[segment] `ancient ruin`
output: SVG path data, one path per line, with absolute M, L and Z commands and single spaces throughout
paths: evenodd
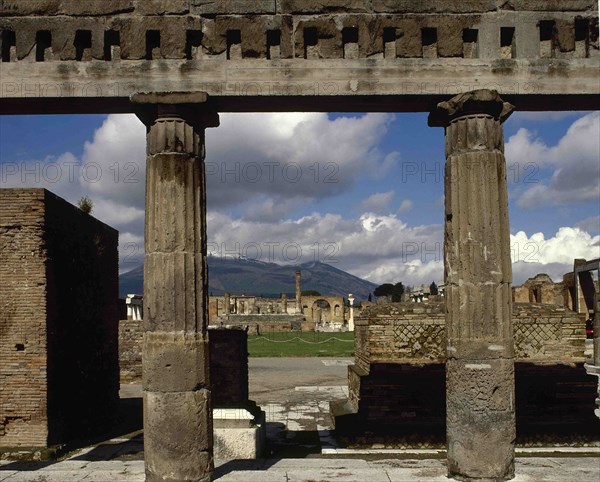
M 114 2 L 45 0 L 39 1 L 4 0 L 0 7 L 1 54 L 0 105 L 1 113 L 97 113 L 136 112 L 148 128 L 145 283 L 144 400 L 146 480 L 209 481 L 212 476 L 212 425 L 206 329 L 207 324 L 204 129 L 218 125 L 217 112 L 288 111 L 435 111 L 431 123 L 446 127 L 448 163 L 446 213 L 447 338 L 449 474 L 467 479 L 485 477 L 499 480 L 512 476 L 514 453 L 513 359 L 511 317 L 510 263 L 501 123 L 514 105 L 519 110 L 595 109 L 600 105 L 597 2 L 588 0 L 554 1 L 487 0 L 462 2 L 261 0 L 255 2 L 187 0 L 158 1 L 120 0 Z M 465 228 L 467 215 L 473 224 L 472 232 Z
M 118 232 L 45 189 L 1 189 L 0 195 L 0 296 L 2 307 L 0 321 L 0 451 L 12 448 L 36 448 L 40 450 L 53 446 L 59 446 L 75 438 L 97 433 L 110 427 L 118 408 L 119 388 L 117 341 L 118 253 Z
M 349 400 L 345 403 L 333 404 L 337 434 L 351 444 L 358 438 L 367 438 L 367 443 L 383 439 L 390 445 L 398 447 L 439 447 L 445 445 L 446 423 L 445 379 L 446 343 L 445 305 L 441 302 L 399 303 L 371 306 L 356 318 L 355 362 L 348 368 Z M 557 306 L 515 303 L 512 312 L 514 340 L 516 388 L 515 401 L 517 416 L 517 442 L 523 446 L 533 445 L 552 440 L 572 446 L 587 440 L 594 440 L 600 428 L 600 420 L 595 419 L 592 408 L 597 386 L 595 379 L 587 375 L 584 368 L 585 332 L 583 320 L 573 311 Z

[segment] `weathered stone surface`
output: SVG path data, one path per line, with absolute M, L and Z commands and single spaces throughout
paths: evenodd
M 276 11 L 275 4 L 276 0 L 191 0 L 192 9 L 194 13 L 201 14 L 274 14 Z
M 142 15 L 155 15 L 178 14 L 187 14 L 190 10 L 190 0 L 135 0 L 135 13 Z
M 447 164 L 445 183 L 445 256 L 447 359 L 446 367 L 448 470 L 449 476 L 469 480 L 477 479 L 506 480 L 514 476 L 515 417 L 513 331 L 511 322 L 512 296 L 510 285 L 512 278 L 509 236 L 508 205 L 502 124 L 514 108 L 503 101 L 495 91 L 480 90 L 460 95 L 440 104 L 429 120 L 430 125 L 445 126 Z
M 60 6 L 61 0 L 3 0 L 0 4 L 0 14 L 5 16 L 48 15 L 56 15 L 60 10 Z
M 147 481 L 209 481 L 213 470 L 212 442 L 212 416 L 210 399 L 209 356 L 206 340 L 208 315 L 206 248 L 206 189 L 204 167 L 204 126 L 200 121 L 208 99 L 203 94 L 152 93 L 132 95 L 132 104 L 148 128 L 147 140 L 146 211 L 144 279 L 144 321 L 145 329 L 143 381 L 144 385 L 144 438 Z
M 316 13 L 320 14 L 333 13 L 365 13 L 371 11 L 371 2 L 363 0 L 277 0 L 277 13 L 305 14 L 312 14 Z
M 66 0 L 61 0 L 59 14 L 70 15 L 89 15 L 94 16 L 107 15 L 111 15 L 133 11 L 134 7 L 134 0 L 113 0 L 109 1 L 99 0 L 85 0 L 80 1 Z
M 213 441 L 212 414 L 210 410 L 210 392 L 206 390 L 168 393 L 144 391 L 144 451 L 152 456 L 145 456 L 147 481 L 191 481 L 195 482 L 208 480 L 213 469 L 212 445 Z
M 193 333 L 188 334 L 167 332 L 145 332 L 144 337 L 144 343 L 143 384 L 146 390 L 160 392 L 177 392 L 192 391 L 208 387 L 209 376 L 208 371 L 208 341 L 200 335 Z

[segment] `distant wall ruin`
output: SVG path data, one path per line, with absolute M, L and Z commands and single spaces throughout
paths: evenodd
M 65 442 L 73 438 L 106 428 L 117 412 L 119 387 L 117 339 L 118 333 L 118 232 L 44 189 L 0 189 L 0 200 L 0 332 L 0 447 L 44 447 Z

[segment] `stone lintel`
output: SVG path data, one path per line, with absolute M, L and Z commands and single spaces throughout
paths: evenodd
M 434 111 L 429 115 L 428 124 L 431 127 L 446 127 L 454 120 L 461 117 L 472 115 L 488 115 L 503 123 L 514 111 L 514 106 L 508 102 L 504 102 L 496 90 L 481 89 L 457 95 L 448 101 L 439 103 Z
M 130 100 L 136 114 L 148 128 L 160 117 L 179 117 L 197 129 L 201 129 L 220 126 L 220 122 L 215 99 L 210 98 L 206 92 L 140 92 L 131 95 Z

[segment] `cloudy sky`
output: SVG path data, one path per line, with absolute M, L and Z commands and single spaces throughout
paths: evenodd
M 207 162 L 209 252 L 215 255 L 243 256 L 264 261 L 303 263 L 319 260 L 377 283 L 402 281 L 409 285 L 442 281 L 444 130 L 427 128 L 426 114 L 290 114 L 222 114 L 221 127 L 207 131 Z M 570 269 L 575 257 L 591 259 L 600 256 L 600 112 L 555 113 L 522 113 L 516 113 L 505 123 L 514 279 L 517 284 L 542 271 L 558 280 Z M 140 264 L 143 255 L 145 128 L 133 115 L 105 116 L 28 116 L 0 117 L 1 187 L 45 187 L 73 203 L 86 194 L 94 201 L 94 216 L 120 230 L 120 265 L 123 272 Z

